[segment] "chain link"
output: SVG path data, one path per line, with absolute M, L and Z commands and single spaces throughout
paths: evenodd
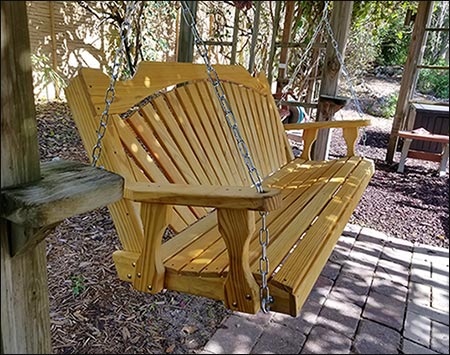
M 119 47 L 116 50 L 112 68 L 112 72 L 108 89 L 106 90 L 105 99 L 105 107 L 100 118 L 99 126 L 97 132 L 97 141 L 92 151 L 92 166 L 96 167 L 102 153 L 102 140 L 105 135 L 109 119 L 109 113 L 110 107 L 115 98 L 115 85 L 118 80 L 122 63 L 124 50 L 124 46 L 128 38 L 131 31 L 131 19 L 135 10 L 137 1 L 131 1 L 127 3 L 125 17 L 121 26 L 120 35 L 121 38 Z
M 211 64 L 208 54 L 207 48 L 198 31 L 195 19 L 186 1 L 181 1 L 182 9 L 182 13 L 186 23 L 190 26 L 198 53 L 202 57 L 207 69 L 207 74 L 225 116 L 228 126 L 229 126 L 236 141 L 238 149 L 247 168 L 252 183 L 259 193 L 263 193 L 262 180 L 257 169 L 254 164 L 245 141 L 242 136 L 235 116 L 228 101 L 223 87 L 216 71 Z M 261 220 L 261 228 L 259 232 L 261 248 L 260 271 L 262 282 L 260 288 L 260 294 L 261 310 L 265 313 L 269 312 L 270 308 L 270 304 L 273 300 L 270 294 L 267 282 L 267 277 L 269 270 L 269 261 L 267 257 L 267 246 L 269 242 L 269 231 L 266 224 L 266 219 L 269 212 L 260 212 Z

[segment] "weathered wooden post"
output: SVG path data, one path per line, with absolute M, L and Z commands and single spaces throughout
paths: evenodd
M 337 42 L 339 46 L 339 51 L 344 58 L 344 56 L 350 25 L 353 6 L 353 1 L 333 1 L 333 10 L 331 20 L 331 25 Z M 320 91 L 320 96 L 325 95 L 329 97 L 337 96 L 338 86 L 341 70 L 341 66 L 338 60 L 335 49 L 330 38 L 327 42 L 326 54 Z M 327 159 L 328 155 L 330 140 L 330 134 L 329 130 L 321 130 L 318 135 L 314 150 L 314 160 L 323 160 Z M 324 116 L 321 114 L 327 111 L 319 107 L 317 120 L 320 121 L 329 120 L 333 118 Z M 319 100 L 319 106 L 322 104 Z
M 181 20 L 180 24 L 178 45 L 177 54 L 178 52 L 177 61 L 180 62 L 185 62 L 192 63 L 193 59 L 194 45 L 194 39 L 189 24 L 185 20 L 183 15 L 181 15 Z M 197 1 L 186 1 L 186 2 L 192 13 L 195 19 L 197 9 Z M 179 11 L 183 11 L 182 9 Z
M 280 55 L 278 71 L 278 79 L 276 91 L 277 94 L 280 95 L 285 84 L 287 73 L 289 57 L 289 49 L 288 45 L 291 40 L 291 36 L 293 19 L 295 8 L 296 3 L 292 1 L 287 1 L 286 4 L 284 26 L 282 34 L 281 50 Z
M 414 92 L 418 75 L 417 65 L 421 62 L 424 52 L 424 47 L 427 37 L 426 27 L 430 20 L 433 10 L 433 1 L 420 1 L 419 3 L 410 44 L 409 50 L 402 77 L 398 99 L 389 141 L 386 158 L 386 163 L 392 163 L 397 147 L 399 138 L 398 133 L 401 128 L 408 111 L 409 105 Z
M 281 1 L 277 1 L 275 7 L 275 11 L 272 35 L 270 49 L 269 53 L 268 62 L 267 76 L 270 87 L 272 86 L 273 74 L 272 74 L 275 55 L 276 49 L 276 41 L 277 39 L 281 14 L 282 3 Z
M 26 6 L 25 2 L 1 1 L 1 8 L 1 124 L 1 189 L 12 187 L 40 180 L 39 154 L 31 71 L 31 63 Z M 9 223 L 1 218 L 1 337 L 2 353 L 51 353 L 49 311 L 45 243 L 41 243 L 22 255 L 14 257 L 10 256 L 10 244 L 12 240 L 24 238 L 26 234 L 34 233 L 33 229 L 25 228 Z
M 109 204 L 121 198 L 123 189 L 123 180 L 120 176 L 76 162 L 57 161 L 40 165 L 31 69 L 31 63 L 27 16 L 25 1 L 1 1 L 1 8 L 1 192 L 0 196 L 1 308 L 1 353 L 10 354 L 51 354 L 50 324 L 47 276 L 46 247 L 43 240 L 50 229 L 66 218 L 81 213 Z

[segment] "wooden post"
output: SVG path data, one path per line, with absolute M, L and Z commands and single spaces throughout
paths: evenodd
M 276 47 L 276 41 L 278 34 L 280 15 L 281 11 L 282 1 L 276 1 L 275 13 L 272 38 L 270 49 L 268 61 L 268 69 L 267 76 L 270 88 L 272 86 L 273 74 L 272 74 L 275 55 Z
M 54 2 L 48 0 L 49 6 L 50 22 L 51 34 L 52 56 L 52 69 L 55 71 L 59 70 L 58 69 L 57 56 L 57 42 L 55 28 L 54 6 Z M 55 88 L 55 96 L 56 98 L 60 98 L 61 90 L 57 82 L 54 82 Z
M 179 12 L 178 10 L 176 16 L 175 35 L 175 54 L 174 58 L 178 59 L 179 43 L 179 38 L 181 29 L 180 26 L 180 17 L 184 17 L 183 16 L 181 12 L 183 11 L 181 7 L 180 6 Z M 103 31 L 103 27 L 102 25 L 102 29 Z M 102 35 L 103 37 L 103 33 L 102 31 Z M 103 44 L 103 40 L 102 38 L 102 42 Z M 103 46 L 102 44 L 102 48 L 103 50 Z
M 344 59 L 346 45 L 349 31 L 353 6 L 353 1 L 333 1 L 333 10 L 331 18 L 331 26 L 336 40 L 339 46 L 339 51 Z M 339 78 L 341 71 L 341 67 L 334 48 L 331 39 L 328 39 L 327 44 L 325 62 L 324 66 L 320 91 L 320 95 L 336 96 L 338 88 Z M 330 141 L 330 134 L 329 130 L 321 130 L 318 135 L 313 155 L 315 160 L 326 160 L 328 156 Z M 333 117 L 325 117 L 320 113 L 325 111 L 319 108 L 317 121 L 331 120 Z
M 252 37 L 250 49 L 249 54 L 249 66 L 248 71 L 252 74 L 254 70 L 255 64 L 255 49 L 257 41 L 259 31 L 260 19 L 261 1 L 257 1 L 255 5 L 254 18 L 254 22 L 252 28 Z
M 240 9 L 237 7 L 235 7 L 234 21 L 233 30 L 232 44 L 230 64 L 236 64 L 237 45 L 238 39 L 239 29 L 239 25 Z
M 387 163 L 392 163 L 398 143 L 398 133 L 401 128 L 408 111 L 409 104 L 415 89 L 418 72 L 417 67 L 423 56 L 424 45 L 426 41 L 427 34 L 426 29 L 431 17 L 433 8 L 433 1 L 420 1 L 419 3 L 407 59 L 403 73 L 400 90 L 397 102 L 396 110 L 387 151 L 386 160 Z
M 286 78 L 288 62 L 289 46 L 283 46 L 283 44 L 288 44 L 291 40 L 292 25 L 294 12 L 295 8 L 295 1 L 286 1 L 286 9 L 284 26 L 282 35 L 282 45 L 280 55 L 279 65 L 278 72 L 277 93 L 281 93 L 283 86 L 282 80 Z
M 178 48 L 177 53 L 178 51 L 177 60 L 179 62 L 186 62 L 191 63 L 193 62 L 194 40 L 191 30 L 190 26 L 186 22 L 183 15 L 181 16 L 181 20 L 179 34 Z M 192 13 L 194 18 L 196 17 L 197 7 L 197 1 L 186 1 L 186 2 Z
M 25 1 L 1 1 L 1 69 L 2 73 L 1 80 L 2 91 L 1 102 L 1 189 L 35 181 L 40 178 L 39 154 L 31 69 L 30 47 L 26 6 Z M 1 259 L 1 353 L 22 354 L 51 353 L 51 347 L 45 241 L 23 255 L 10 257 L 10 243 L 12 239 L 21 238 L 28 233 L 33 233 L 33 230 L 13 224 L 1 219 L 0 229 Z
M 316 86 L 317 81 L 319 78 L 319 58 L 321 49 L 313 45 L 312 52 L 313 50 L 311 62 L 315 63 L 313 68 L 311 71 L 310 77 L 307 83 L 307 91 L 306 95 L 305 102 L 312 102 L 315 100 Z M 320 43 L 322 40 L 322 34 L 319 33 L 316 39 L 316 43 Z M 312 109 L 307 107 L 307 114 L 310 115 L 312 114 Z

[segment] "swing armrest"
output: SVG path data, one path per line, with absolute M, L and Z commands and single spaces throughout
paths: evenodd
M 315 141 L 316 141 L 319 129 L 342 128 L 343 132 L 343 136 L 347 146 L 347 156 L 356 156 L 355 149 L 356 142 L 358 135 L 358 127 L 368 126 L 371 124 L 371 120 L 343 120 L 341 121 L 325 121 L 301 123 L 289 124 L 284 125 L 285 130 L 303 130 L 302 138 L 304 143 L 303 151 L 301 157 L 302 159 L 311 160 L 311 149 Z
M 138 202 L 143 202 L 159 204 L 181 205 L 235 209 L 244 209 L 262 211 L 269 211 L 277 209 L 281 204 L 281 197 L 280 190 L 265 187 L 265 193 L 259 193 L 252 187 L 222 186 L 200 185 L 172 184 L 162 184 L 134 182 L 125 184 L 124 194 L 124 198 Z
M 285 130 L 303 130 L 315 129 L 338 128 L 352 128 L 357 127 L 370 126 L 371 122 L 370 120 L 340 120 L 338 121 L 327 121 L 311 122 L 301 123 L 285 124 L 284 127 Z

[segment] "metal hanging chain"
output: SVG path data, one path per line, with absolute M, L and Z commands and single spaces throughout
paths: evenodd
M 108 89 L 106 90 L 105 99 L 105 107 L 100 118 L 99 126 L 97 132 L 97 141 L 92 151 L 92 166 L 96 167 L 102 153 L 102 140 L 105 135 L 109 119 L 109 113 L 110 107 L 114 100 L 115 96 L 115 85 L 119 76 L 123 58 L 124 47 L 131 31 L 131 19 L 136 7 L 137 1 L 131 1 L 127 3 L 125 17 L 121 25 L 120 34 L 120 45 L 116 50 L 112 68 L 112 72 Z
M 254 164 L 249 152 L 247 145 L 241 134 L 236 118 L 231 108 L 220 80 L 216 71 L 211 64 L 207 48 L 198 31 L 196 21 L 186 1 L 181 1 L 183 17 L 191 29 L 196 47 L 206 66 L 208 76 L 224 114 L 228 124 L 236 141 L 240 153 L 248 170 L 249 176 L 258 193 L 263 193 L 262 180 L 257 169 Z M 259 239 L 261 247 L 260 268 L 260 272 L 262 280 L 260 288 L 260 295 L 261 309 L 264 313 L 268 313 L 270 309 L 270 304 L 273 300 L 270 294 L 267 282 L 267 276 L 269 272 L 269 261 L 267 255 L 267 248 L 269 241 L 269 231 L 266 224 L 266 218 L 269 212 L 260 212 L 261 220 L 261 227 L 259 233 Z

